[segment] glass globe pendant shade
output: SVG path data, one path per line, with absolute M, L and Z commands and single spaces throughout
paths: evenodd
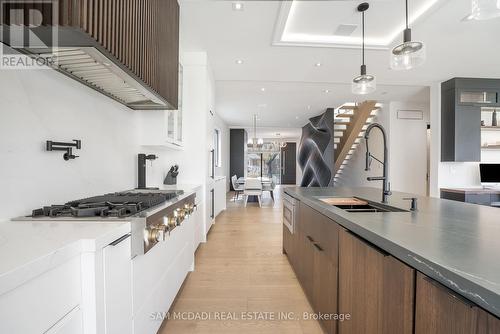
M 422 42 L 415 41 L 411 41 L 411 29 L 406 29 L 404 33 L 404 41 L 402 44 L 398 45 L 392 49 L 391 55 L 390 64 L 391 69 L 396 70 L 406 70 L 411 69 L 417 67 L 421 65 L 425 62 L 426 57 L 425 46 Z
M 470 15 L 465 19 L 470 20 L 487 20 L 495 18 L 500 16 L 500 0 L 472 0 L 472 11 Z
M 352 81 L 352 94 L 362 95 L 371 93 L 376 90 L 376 80 L 375 76 L 366 74 L 366 66 L 362 64 L 361 69 L 361 75 L 355 77 Z

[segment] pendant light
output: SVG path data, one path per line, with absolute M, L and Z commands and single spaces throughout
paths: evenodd
M 472 10 L 471 14 L 466 17 L 465 20 L 486 20 L 495 18 L 500 17 L 500 0 L 472 0 Z
M 406 70 L 414 68 L 421 65 L 425 62 L 425 45 L 421 42 L 411 40 L 411 30 L 408 24 L 408 0 L 405 1 L 406 14 L 405 16 L 406 28 L 403 33 L 403 43 L 398 45 L 392 49 L 390 65 L 391 69 L 396 70 Z
M 365 2 L 360 4 L 357 8 L 358 12 L 361 12 L 362 16 L 362 63 L 361 68 L 360 75 L 356 77 L 352 80 L 352 93 L 357 94 L 367 94 L 372 92 L 376 90 L 376 80 L 375 76 L 366 74 L 365 55 L 364 38 L 365 32 L 364 28 L 365 22 L 365 11 L 369 8 L 369 4 Z
M 262 138 L 257 138 L 256 133 L 256 126 L 257 116 L 255 113 L 253 116 L 253 126 L 254 134 L 253 138 L 249 138 L 247 142 L 247 147 L 255 149 L 260 148 L 262 147 L 264 143 Z

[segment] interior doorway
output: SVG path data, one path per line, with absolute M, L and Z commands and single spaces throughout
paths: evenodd
M 281 158 L 281 184 L 296 184 L 296 167 L 297 163 L 296 154 L 296 143 L 292 142 L 287 142 L 285 147 L 280 148 Z

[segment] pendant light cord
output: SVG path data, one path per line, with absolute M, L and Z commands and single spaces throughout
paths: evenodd
M 408 29 L 408 0 L 405 1 L 406 5 L 406 29 Z
M 365 65 L 365 41 L 364 43 L 365 35 L 365 14 L 363 10 L 362 15 L 362 64 Z

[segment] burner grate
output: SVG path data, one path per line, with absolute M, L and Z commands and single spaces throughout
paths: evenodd
M 121 218 L 134 215 L 142 211 L 163 203 L 173 198 L 178 196 L 178 192 L 148 193 L 121 192 L 123 193 L 112 193 L 99 196 L 91 197 L 69 202 L 63 205 L 57 205 L 47 206 L 32 211 L 32 217 L 40 217 L 44 216 L 53 218 L 60 217 L 74 217 L 78 218 L 87 217 L 114 217 Z

